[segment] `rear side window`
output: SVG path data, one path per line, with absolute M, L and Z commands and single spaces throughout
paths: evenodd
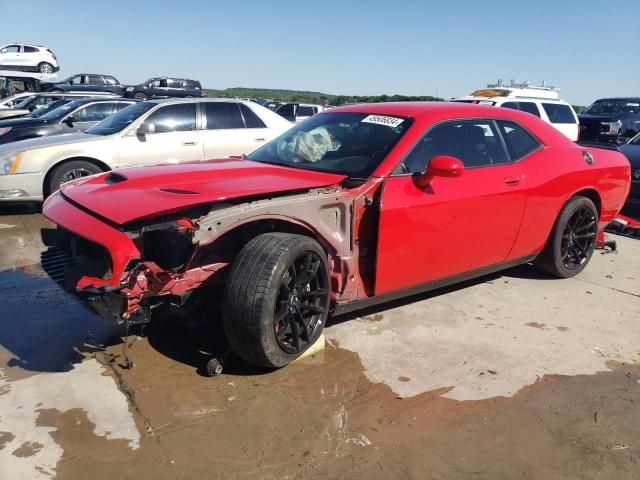
M 196 129 L 196 105 L 192 103 L 180 104 L 164 106 L 155 111 L 146 119 L 145 123 L 154 123 L 156 133 L 165 133 L 181 131 L 191 131 Z
M 541 144 L 531 134 L 514 122 L 499 120 L 497 122 L 500 128 L 512 161 L 515 161 L 520 159 L 539 148 Z
M 568 105 L 559 104 L 541 103 L 551 123 L 562 124 L 575 124 L 576 120 L 571 109 Z
M 27 53 L 35 53 L 39 50 L 36 48 L 28 46 L 24 46 L 24 52 Z
M 237 103 L 217 102 L 204 102 L 207 125 L 206 129 L 232 129 L 245 128 L 241 113 Z
M 508 108 L 523 111 L 534 115 L 540 118 L 540 113 L 538 108 L 536 104 L 531 102 L 506 102 L 501 105 L 504 108 Z
M 97 85 L 105 83 L 103 80 L 104 79 L 100 76 L 94 75 L 89 75 L 88 78 L 88 83 L 92 85 Z
M 264 123 L 260 119 L 250 108 L 243 104 L 239 104 L 245 123 L 247 128 L 265 128 Z

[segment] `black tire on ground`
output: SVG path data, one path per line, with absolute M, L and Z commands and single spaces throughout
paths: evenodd
M 133 98 L 138 101 L 146 101 L 147 99 L 147 95 L 141 92 L 138 92 L 134 94 Z
M 534 266 L 541 271 L 560 278 L 570 278 L 581 272 L 587 265 L 595 249 L 596 244 L 599 214 L 592 200 L 583 196 L 575 196 L 570 199 L 562 209 L 555 223 L 546 245 L 534 262 Z
M 80 160 L 74 160 L 62 164 L 54 168 L 49 178 L 47 186 L 48 190 L 44 194 L 51 194 L 60 188 L 60 185 L 68 181 L 85 176 L 96 174 L 102 172 L 103 170 L 95 164 L 88 161 Z
M 46 62 L 41 62 L 37 67 L 38 72 L 41 73 L 48 74 L 52 74 L 53 72 L 53 66 L 50 64 Z
M 256 237 L 246 244 L 234 261 L 227 278 L 223 308 L 223 321 L 226 335 L 233 350 L 249 364 L 271 368 L 284 366 L 298 357 L 320 337 L 328 314 L 330 291 L 330 286 L 326 254 L 317 241 L 306 236 L 282 233 L 266 233 Z

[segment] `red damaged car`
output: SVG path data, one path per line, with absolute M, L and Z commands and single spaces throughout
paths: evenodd
M 75 180 L 47 199 L 43 211 L 59 227 L 46 240 L 52 247 L 42 266 L 105 318 L 125 325 L 149 322 L 159 309 L 177 309 L 191 316 L 209 298 L 220 298 L 223 325 L 231 348 L 249 364 L 280 368 L 296 358 L 318 338 L 329 316 L 446 285 L 528 262 L 550 275 L 565 278 L 578 274 L 587 264 L 594 251 L 597 233 L 620 211 L 630 189 L 630 164 L 620 152 L 579 146 L 533 115 L 513 110 L 452 103 L 390 103 L 357 105 L 333 109 L 309 118 L 248 156 L 177 165 L 118 170 Z

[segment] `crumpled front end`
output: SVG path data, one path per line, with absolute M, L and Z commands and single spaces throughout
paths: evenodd
M 171 296 L 172 301 L 180 304 L 184 299 L 184 295 L 203 285 L 226 263 L 208 265 L 204 268 L 182 271 L 193 252 L 192 232 L 194 227 L 188 219 L 171 220 L 157 225 L 142 228 L 133 233 L 124 231 L 121 227 L 86 211 L 58 191 L 48 199 L 43 210 L 45 216 L 58 225 L 57 229 L 43 230 L 43 240 L 49 248 L 42 254 L 42 265 L 45 271 L 66 290 L 74 294 L 95 312 L 116 324 L 149 322 L 152 308 L 158 305 L 158 297 Z

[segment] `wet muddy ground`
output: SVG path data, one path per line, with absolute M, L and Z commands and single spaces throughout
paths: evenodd
M 122 369 L 122 334 L 63 294 L 41 271 L 39 229 L 47 224 L 38 211 L 23 207 L 0 210 L 0 215 L 0 285 L 3 300 L 0 312 L 0 479 L 163 478 L 294 479 L 322 478 L 377 479 L 640 479 L 640 241 L 618 237 L 619 254 L 595 255 L 589 268 L 574 280 L 557 281 L 540 276 L 527 266 L 346 318 L 334 319 L 326 331 L 327 347 L 318 354 L 277 371 L 253 370 L 232 356 L 223 375 L 210 379 L 200 374 L 214 342 L 215 327 L 188 328 L 169 322 L 150 326 L 145 337 L 129 336 L 126 347 L 136 367 Z

